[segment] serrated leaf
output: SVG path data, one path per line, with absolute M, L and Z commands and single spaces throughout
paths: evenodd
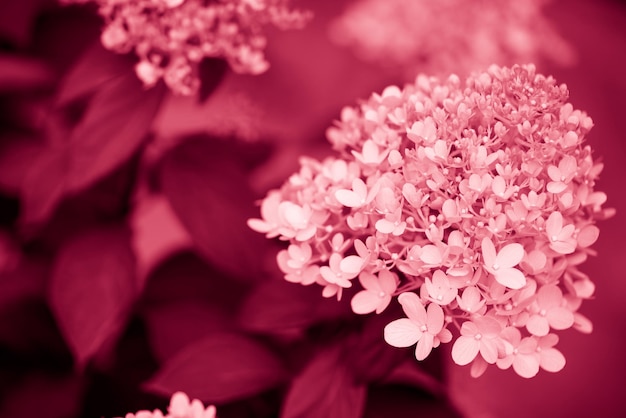
M 343 348 L 337 345 L 318 353 L 293 381 L 286 398 L 280 418 L 324 418 L 328 417 L 341 418 L 361 418 L 366 398 L 366 385 L 356 383 L 345 363 L 343 356 Z
M 136 295 L 135 263 L 130 244 L 129 232 L 125 228 L 115 227 L 111 228 L 92 230 L 72 239 L 60 250 L 54 263 L 49 292 L 49 303 L 61 331 L 79 364 L 83 364 L 92 357 L 105 342 L 117 336 L 125 324 L 132 304 Z
M 210 403 L 219 403 L 228 402 L 263 392 L 285 381 L 286 375 L 284 367 L 276 355 L 259 342 L 244 335 L 222 333 L 213 335 L 186 347 L 169 360 L 146 385 L 147 390 L 169 396 L 176 391 L 183 391 L 193 398 L 197 398 Z
M 248 228 L 246 220 L 255 216 L 254 199 L 248 185 L 245 169 L 238 160 L 238 155 L 230 152 L 228 146 L 219 140 L 203 137 L 187 139 L 165 157 L 161 169 L 161 178 L 163 190 L 177 215 L 188 231 L 201 254 L 221 269 L 243 279 L 254 280 L 261 270 L 264 248 L 268 245 L 263 237 Z

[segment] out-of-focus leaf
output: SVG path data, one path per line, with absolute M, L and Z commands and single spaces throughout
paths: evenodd
M 373 315 L 365 318 L 363 325 L 359 331 L 350 339 L 349 350 L 353 355 L 349 356 L 347 360 L 347 364 L 358 381 L 365 383 L 379 382 L 391 373 L 403 359 L 407 357 L 407 351 L 392 347 L 386 343 L 383 337 L 383 330 L 386 325 L 393 320 L 393 316 L 387 314 L 391 310 L 387 310 L 380 315 Z
M 65 76 L 61 82 L 57 91 L 56 101 L 57 105 L 63 105 L 95 91 L 99 88 L 103 87 L 106 83 L 113 79 L 123 75 L 134 74 L 132 60 L 127 56 L 105 50 L 99 39 L 86 49 Z
M 23 223 L 27 224 L 36 223 L 47 218 L 53 212 L 64 193 L 66 184 L 66 178 L 68 167 L 67 154 L 61 149 L 45 149 L 40 151 L 31 168 L 23 180 L 21 194 L 23 209 L 21 216 Z
M 108 81 L 94 96 L 82 120 L 74 129 L 67 145 L 71 165 L 67 183 L 68 191 L 80 190 L 112 171 L 128 159 L 142 143 L 159 108 L 165 90 L 161 84 L 146 91 L 134 74 L 127 74 Z
M 45 283 L 48 271 L 48 266 L 46 262 L 40 259 L 23 257 L 20 263 L 14 269 L 7 271 L 0 271 L 0 311 L 5 306 L 23 299 L 32 298 L 40 298 L 44 296 L 45 287 Z M 5 251 L 4 245 L 1 245 L 0 251 Z M 5 254 L 0 254 L 1 259 Z M 1 235 L 0 239 L 5 239 Z
M 191 239 L 187 231 L 182 225 L 170 206 L 169 201 L 161 194 L 146 194 L 141 194 L 136 198 L 133 212 L 130 218 L 131 227 L 133 231 L 133 246 L 137 258 L 139 275 L 142 281 L 152 269 L 165 258 L 179 250 L 191 247 Z
M 197 301 L 186 301 L 159 305 L 146 309 L 144 316 L 147 327 L 152 351 L 160 361 L 165 361 L 171 358 L 182 349 L 216 332 L 223 332 L 232 331 L 233 327 L 232 320 L 224 311 L 210 304 L 204 304 Z
M 202 137 L 186 140 L 168 154 L 164 159 L 161 170 L 161 179 L 164 193 L 168 198 L 174 210 L 187 229 L 201 253 L 209 260 L 221 269 L 243 279 L 255 279 L 261 272 L 264 249 L 267 245 L 264 238 L 247 227 L 246 220 L 256 215 L 253 196 L 249 189 L 244 168 L 238 160 L 238 155 L 231 153 L 222 141 Z
M 56 376 L 39 373 L 33 373 L 16 383 L 3 398 L 4 402 L 0 406 L 0 416 L 15 418 L 28 418 L 44 416 L 51 418 L 65 418 L 77 415 L 81 392 L 80 379 L 75 376 Z
M 447 399 L 439 398 L 434 398 L 423 392 L 409 386 L 395 385 L 386 385 L 384 386 L 374 386 L 369 389 L 368 396 L 363 418 L 395 417 L 417 417 L 440 418 L 461 418 L 463 415 L 458 412 Z
M 200 103 L 205 102 L 214 90 L 218 87 L 229 67 L 227 62 L 222 59 L 214 59 L 206 58 L 199 63 L 199 74 L 201 85 L 198 94 L 198 99 Z
M 286 398 L 280 418 L 324 418 L 328 417 L 345 418 L 361 418 L 366 398 L 367 389 L 365 385 L 356 383 L 345 363 L 344 350 L 339 344 L 318 353 L 293 381 Z
M 45 0 L 31 0 L 9 1 L 5 0 L 0 3 L 0 37 L 8 40 L 19 46 L 25 46 L 29 41 L 31 34 L 32 26 L 36 16 Z
M 129 233 L 126 229 L 117 227 L 89 231 L 69 241 L 59 252 L 53 268 L 49 292 L 49 300 L 52 311 L 67 342 L 79 363 L 82 364 L 95 354 L 104 343 L 118 336 L 125 323 L 136 294 L 135 262 L 130 245 Z
M 49 86 L 53 80 L 53 75 L 51 69 L 46 66 L 43 62 L 30 58 L 4 54 L 0 54 L 0 91 L 16 91 L 24 89 L 35 89 Z
M 257 341 L 242 335 L 232 334 L 215 334 L 187 347 L 166 363 L 160 371 L 146 385 L 148 390 L 168 396 L 178 390 L 186 392 L 189 396 L 213 403 L 228 402 L 262 392 L 284 382 L 286 375 L 285 369 L 276 355 Z
M 5 136 L 0 152 L 0 168 L 0 186 L 3 190 L 12 194 L 18 194 L 22 188 L 23 181 L 29 171 L 37 164 L 36 161 L 44 147 L 40 142 L 27 137 L 21 137 L 9 138 Z
M 281 280 L 262 282 L 254 289 L 243 305 L 238 320 L 245 329 L 255 332 L 277 332 L 294 329 L 303 329 L 318 322 L 353 316 L 348 304 L 340 302 L 333 298 L 323 298 L 320 289 L 316 286 L 303 286 Z
M 234 315 L 246 294 L 247 290 L 240 282 L 226 279 L 223 273 L 214 269 L 193 253 L 186 252 L 177 254 L 162 263 L 149 277 L 143 293 L 141 311 L 146 323 L 152 348 L 156 356 L 161 360 L 167 360 L 180 350 L 218 331 L 233 331 L 238 327 L 234 319 Z
M 71 193 L 82 191 L 118 168 L 130 159 L 145 139 L 163 96 L 164 90 L 161 85 L 146 91 L 132 73 L 108 80 L 92 98 L 82 119 L 72 131 L 67 142 L 41 149 L 23 183 L 22 197 L 25 207 L 22 220 L 25 224 L 36 224 L 47 219 L 55 209 L 62 198 Z

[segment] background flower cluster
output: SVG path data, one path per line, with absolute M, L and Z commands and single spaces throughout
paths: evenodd
M 621 190 L 626 152 L 621 136 L 626 88 L 621 70 L 626 12 L 618 0 L 532 2 L 524 10 L 500 1 L 475 2 L 482 10 L 464 9 L 473 20 L 463 25 L 468 37 L 455 36 L 459 16 L 444 10 L 424 32 L 394 33 L 391 48 L 403 45 L 423 51 L 389 65 L 368 43 L 372 30 L 357 31 L 357 8 L 377 7 L 373 1 L 164 1 L 142 2 L 27 0 L 0 5 L 0 416 L 101 417 L 147 416 L 288 417 L 467 416 L 620 416 L 626 413 L 621 394 L 625 382 L 622 261 L 625 205 Z M 557 84 L 547 103 L 552 124 L 535 115 L 536 126 L 519 126 L 505 109 L 497 117 L 520 143 L 553 131 L 563 143 L 561 152 L 540 158 L 544 168 L 537 176 L 521 154 L 500 154 L 498 142 L 505 129 L 491 131 L 485 144 L 466 134 L 468 162 L 452 167 L 462 181 L 452 183 L 441 162 L 455 159 L 454 149 L 432 140 L 432 128 L 443 128 L 436 113 L 402 115 L 401 107 L 450 97 L 444 108 L 459 124 L 484 125 L 479 121 L 462 121 L 465 95 L 467 74 L 488 71 L 494 81 L 507 78 L 492 71 L 534 61 L 536 74 L 553 75 Z M 248 219 L 260 218 L 258 202 L 287 182 L 305 183 L 311 193 L 335 183 L 315 209 L 327 208 L 328 219 L 287 204 L 290 226 L 281 230 L 294 242 L 271 240 L 247 227 Z M 454 344 L 489 353 L 471 337 L 498 326 L 507 353 L 478 378 L 454 363 Z M 230 15 L 219 38 L 213 30 L 201 34 L 222 42 L 218 53 L 190 34 L 164 30 L 199 7 L 250 12 Z M 483 61 L 460 41 L 508 31 L 517 29 L 521 39 L 522 50 L 500 41 Z M 407 195 L 428 189 L 428 213 L 422 217 L 405 196 L 400 178 L 426 169 L 429 181 Z M 568 360 L 559 373 L 538 372 L 533 379 L 523 379 L 506 367 L 526 373 L 537 365 L 537 346 L 551 355 L 550 369 L 560 368 L 558 349 Z M 473 268 L 484 271 L 473 285 L 461 284 L 451 268 L 455 256 L 472 257 Z M 532 303 L 506 317 L 509 324 L 475 321 L 473 310 L 485 319 L 503 311 L 523 292 L 533 293 Z M 395 322 L 409 331 L 395 348 L 385 341 L 385 327 Z M 522 224 L 538 229 L 520 242 L 523 257 L 509 234 Z M 483 202 L 491 199 L 504 218 L 479 213 Z M 595 243 L 594 221 L 607 207 L 617 214 L 596 224 L 601 231 Z M 488 169 L 471 179 L 483 146 Z M 465 195 L 476 218 L 465 219 L 458 195 Z M 556 329 L 566 325 L 589 330 L 585 317 L 594 324 L 591 335 Z M 382 29 L 405 29 L 396 13 Z M 351 277 L 355 266 L 367 258 L 373 265 Z M 375 164 L 392 174 L 373 181 Z M 527 280 L 519 290 L 512 287 L 519 270 Z M 241 66 L 241 57 L 254 58 L 252 67 Z M 519 105 L 527 96 L 506 96 Z M 569 97 L 565 99 L 559 83 L 567 83 Z M 132 11 L 135 4 L 145 5 L 145 13 Z M 156 31 L 144 39 L 140 28 Z M 420 242 L 404 246 L 403 237 Z

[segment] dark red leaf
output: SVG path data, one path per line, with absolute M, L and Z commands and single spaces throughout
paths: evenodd
M 349 351 L 353 353 L 347 360 L 347 364 L 358 381 L 366 383 L 378 382 L 390 374 L 403 359 L 407 357 L 407 350 L 400 350 L 389 345 L 384 340 L 383 335 L 384 327 L 395 318 L 386 311 L 380 315 L 372 315 L 364 318 L 363 326 L 359 331 L 352 335 L 349 346 Z
M 248 185 L 245 172 L 236 154 L 229 152 L 229 148 L 221 141 L 203 137 L 186 140 L 164 158 L 161 171 L 162 188 L 177 215 L 185 226 L 201 253 L 219 268 L 238 277 L 246 279 L 253 279 L 260 275 L 264 250 L 267 246 L 266 240 L 259 234 L 249 229 L 246 223 L 247 219 L 257 215 L 253 197 Z
M 0 38 L 7 39 L 19 46 L 25 46 L 29 41 L 34 20 L 45 0 L 23 0 L 19 1 L 4 1 L 0 2 Z
M 166 363 L 160 371 L 146 385 L 148 390 L 169 396 L 174 392 L 180 390 L 185 392 L 191 397 L 212 403 L 220 403 L 232 401 L 262 392 L 284 382 L 286 375 L 285 369 L 275 354 L 255 340 L 242 335 L 230 334 L 215 334 L 187 347 Z
M 287 395 L 280 418 L 321 418 L 326 417 L 349 418 L 361 418 L 367 392 L 367 386 L 355 382 L 354 378 L 345 364 L 345 358 L 347 354 L 341 345 L 335 345 L 318 353 L 293 381 Z
M 224 77 L 229 67 L 227 62 L 222 59 L 206 58 L 199 63 L 199 76 L 201 81 L 201 85 L 198 94 L 198 99 L 200 103 L 204 103 L 215 89 L 217 88 Z
M 258 285 L 244 303 L 239 318 L 242 327 L 255 332 L 278 332 L 293 329 L 302 329 L 321 321 L 353 316 L 348 304 L 343 301 L 339 302 L 334 298 L 326 298 L 322 297 L 320 288 L 316 286 L 304 286 L 280 280 L 264 282 Z
M 131 306 L 136 296 L 135 262 L 130 245 L 128 230 L 118 227 L 112 228 L 93 230 L 80 235 L 69 242 L 60 250 L 54 265 L 50 284 L 49 295 L 50 306 L 61 331 L 79 363 L 83 363 L 95 354 L 104 343 L 118 336 L 126 322 Z
M 165 89 L 160 85 L 146 91 L 134 74 L 127 74 L 120 77 L 112 79 L 100 88 L 89 103 L 89 107 L 81 122 L 74 129 L 67 145 L 67 151 L 71 157 L 67 185 L 68 191 L 73 191 L 83 189 L 112 171 L 130 158 L 144 140 L 151 126 L 151 122 L 159 109 Z
M 50 85 L 54 79 L 52 71 L 43 62 L 30 58 L 4 54 L 0 54 L 0 91 L 15 91 L 23 89 L 35 89 L 45 87 Z
M 0 188 L 7 192 L 15 195 L 20 193 L 24 179 L 29 171 L 37 164 L 36 160 L 44 149 L 44 145 L 35 139 L 25 136 L 20 136 L 10 137 L 4 134 L 3 143 L 0 152 L 0 182 Z
M 361 418 L 366 398 L 366 385 L 356 383 L 345 363 L 343 347 L 337 345 L 318 353 L 293 381 L 286 398 L 280 418 L 324 418 L 328 417 L 345 418 Z
M 22 185 L 21 195 L 23 207 L 21 217 L 23 223 L 28 224 L 37 223 L 49 217 L 57 206 L 63 195 L 65 190 L 67 169 L 68 164 L 67 159 L 67 155 L 63 150 L 55 149 L 42 149 L 31 163 L 31 168 L 24 178 Z
M 407 386 L 397 385 L 371 386 L 368 394 L 367 403 L 363 418 L 394 417 L 417 417 L 440 418 L 461 418 L 463 415 L 459 413 L 449 401 L 444 398 L 435 398 L 417 389 Z
M 93 92 L 102 87 L 108 82 L 117 77 L 134 73 L 132 60 L 127 56 L 105 50 L 99 39 L 84 51 L 80 57 L 69 70 L 61 82 L 57 91 L 56 100 L 57 105 L 64 105 Z
M 58 376 L 48 375 L 40 372 L 30 374 L 13 385 L 3 398 L 3 402 L 0 406 L 0 416 L 16 418 L 31 418 L 35 417 L 62 418 L 77 416 L 81 393 L 80 379 L 75 376 Z

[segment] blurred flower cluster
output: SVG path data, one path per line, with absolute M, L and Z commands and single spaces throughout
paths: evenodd
M 212 405 L 205 408 L 201 401 L 194 399 L 191 402 L 189 398 L 184 392 L 176 392 L 172 395 L 168 409 L 168 413 L 165 415 L 158 409 L 153 412 L 145 410 L 126 414 L 125 418 L 216 418 L 216 408 Z
M 170 0 L 144 0 L 136 1 L 116 0 L 60 0 L 65 3 L 83 3 L 94 1 L 98 4 L 100 14 L 105 20 L 105 26 L 101 38 L 102 44 L 108 49 L 121 53 L 134 51 L 140 59 L 134 70 L 145 85 L 151 86 L 161 79 L 175 92 L 186 95 L 194 94 L 199 89 L 198 65 L 205 58 L 225 58 L 235 72 L 257 74 L 267 71 L 269 65 L 263 53 L 267 42 L 262 27 L 270 24 L 283 29 L 301 28 L 310 17 L 308 13 L 290 10 L 288 6 L 289 0 L 238 0 L 234 1 Z
M 542 10 L 550 0 L 533 0 L 521 2 L 508 0 L 488 0 L 474 1 L 452 0 L 433 1 L 425 0 L 408 1 L 398 0 L 359 0 L 349 4 L 343 14 L 335 19 L 330 33 L 337 43 L 352 48 L 356 54 L 366 60 L 375 62 L 394 72 L 399 68 L 405 77 L 413 78 L 417 71 L 435 75 L 444 75 L 451 71 L 463 76 L 492 64 L 511 65 L 515 63 L 535 62 L 544 57 L 563 64 L 571 63 L 575 58 L 574 50 L 557 32 Z
M 551 78 L 536 73 L 535 66 L 493 67 L 470 76 L 464 84 L 455 74 L 444 80 L 420 75 L 403 89 L 392 85 L 356 107 L 344 107 L 339 123 L 326 133 L 339 155 L 322 161 L 303 159 L 301 169 L 278 190 L 271 191 L 260 206 L 263 219 L 251 219 L 248 224 L 255 230 L 290 242 L 289 248 L 278 253 L 278 263 L 288 282 L 323 285 L 323 295 L 341 298 L 343 290 L 352 287 L 357 277 L 360 291 L 351 298 L 352 310 L 358 314 L 384 311 L 396 294 L 408 318 L 392 321 L 385 329 L 385 341 L 396 347 L 416 346 L 415 358 L 423 361 L 435 346 L 453 340 L 449 327 L 461 332 L 452 349 L 452 359 L 459 365 L 473 363 L 472 375 L 481 375 L 488 364 L 514 368 L 519 375 L 532 378 L 541 367 L 549 371 L 559 371 L 566 361 L 554 347 L 558 337 L 550 332 L 574 327 L 586 333 L 592 330 L 588 320 L 576 312 L 582 300 L 592 297 L 595 285 L 577 267 L 588 257 L 599 233 L 594 221 L 608 217 L 612 211 L 602 208 L 606 195 L 593 189 L 602 165 L 593 161 L 590 147 L 583 142 L 593 124 L 591 118 L 568 103 L 568 89 Z

